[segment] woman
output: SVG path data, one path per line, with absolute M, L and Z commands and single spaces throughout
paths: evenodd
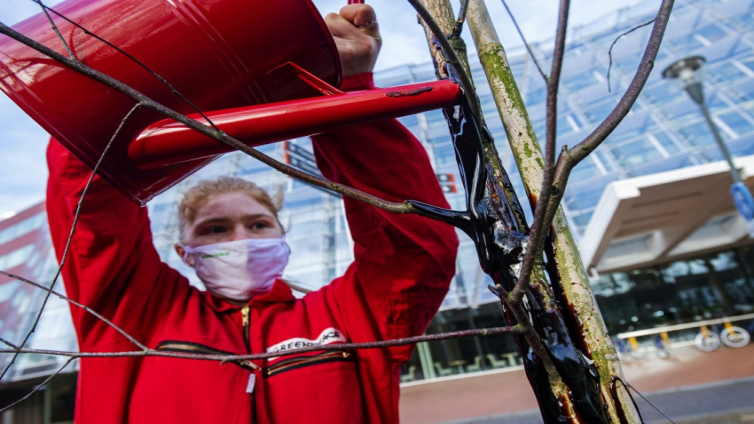
M 414 216 L 392 214 L 346 198 L 346 213 L 355 243 L 355 260 L 343 276 L 318 291 L 296 300 L 287 285 L 278 279 L 289 255 L 275 207 L 266 193 L 240 181 L 222 180 L 194 189 L 181 207 L 181 244 L 176 251 L 194 268 L 209 290 L 204 293 L 190 286 L 184 277 L 161 262 L 152 244 L 147 214 L 99 178 L 95 178 L 83 205 L 62 276 L 69 296 L 102 314 L 150 348 L 179 352 L 239 354 L 282 351 L 309 345 L 382 340 L 422 334 L 441 303 L 454 273 L 457 239 L 451 226 Z M 314 353 L 235 363 L 155 357 L 137 358 L 89 358 L 81 360 L 76 411 L 76 423 L 133 423 L 366 422 L 383 423 L 398 422 L 399 366 L 410 358 L 411 345 L 386 349 Z M 412 199 L 448 207 L 423 147 L 395 120 L 359 126 L 314 137 L 313 144 L 318 165 L 325 177 L 390 200 Z M 344 90 L 368 88 L 380 43 L 373 10 L 365 5 L 351 5 L 325 19 L 336 40 L 344 67 Z M 53 139 L 49 147 L 48 216 L 59 260 L 62 256 L 77 203 L 91 171 Z M 100 320 L 78 308 L 71 307 L 81 352 L 114 352 L 135 350 L 129 341 Z M 229 259 L 217 266 L 214 259 Z M 247 267 L 246 257 L 255 264 Z

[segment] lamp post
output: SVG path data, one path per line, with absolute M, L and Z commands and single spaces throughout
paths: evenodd
M 750 237 L 754 237 L 754 200 L 750 192 L 742 180 L 739 172 L 733 162 L 732 156 L 722 138 L 716 125 L 713 121 L 705 102 L 702 84 L 704 74 L 703 69 L 706 59 L 701 56 L 692 56 L 675 61 L 663 70 L 662 76 L 677 83 L 681 88 L 685 90 L 700 108 L 705 119 L 723 156 L 729 165 L 731 175 L 734 181 L 731 187 L 731 192 L 736 208 L 747 223 L 747 227 Z

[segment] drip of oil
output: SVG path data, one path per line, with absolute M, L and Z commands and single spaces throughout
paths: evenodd
M 509 291 L 513 289 L 526 245 L 529 229 L 525 221 L 523 210 L 505 170 L 501 167 L 497 174 L 492 167 L 485 164 L 485 147 L 495 146 L 486 128 L 481 132 L 470 114 L 468 103 L 464 99 L 459 106 L 444 111 L 449 127 L 459 166 L 460 176 L 466 190 L 466 212 L 447 210 L 413 201 L 409 202 L 422 214 L 451 224 L 462 230 L 473 240 L 483 271 L 492 277 L 494 283 Z M 516 337 L 516 343 L 523 358 L 526 374 L 538 400 L 545 423 L 584 422 L 599 424 L 608 422 L 600 395 L 598 374 L 593 362 L 584 352 L 588 350 L 580 328 L 569 327 L 564 316 L 574 311 L 565 312 L 556 305 L 545 305 L 539 286 L 531 285 L 526 292 L 526 301 L 532 322 L 552 360 L 570 390 L 569 399 L 558 399 L 552 391 L 542 362 L 532 350 L 523 337 Z M 551 265 L 547 270 L 553 297 L 556 293 L 561 294 L 559 274 Z M 508 324 L 515 324 L 515 320 L 503 301 L 504 314 Z M 572 404 L 578 416 L 569 418 L 567 404 Z M 578 321 L 572 317 L 567 321 L 571 323 Z M 548 252 L 552 254 L 551 245 Z

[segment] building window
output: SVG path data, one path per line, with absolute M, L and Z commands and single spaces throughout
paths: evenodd
M 714 24 L 711 24 L 695 31 L 698 36 L 702 37 L 711 44 L 712 43 L 720 40 L 726 37 L 727 33 L 722 29 L 718 26 Z
M 581 181 L 595 176 L 602 175 L 600 168 L 596 165 L 595 161 L 599 159 L 591 157 L 587 157 L 574 168 L 570 176 L 572 182 Z
M 444 165 L 456 163 L 455 149 L 452 143 L 433 144 L 433 149 L 435 164 L 438 167 Z
M 612 111 L 617 103 L 617 99 L 610 98 L 605 101 L 595 104 L 590 104 L 583 106 L 584 113 L 586 117 L 589 122 L 595 124 L 600 122 L 606 118 Z
M 729 128 L 734 132 L 740 136 L 751 132 L 754 128 L 754 124 L 745 118 L 737 112 L 733 111 L 727 113 L 716 116 L 720 120 Z
M 748 77 L 747 73 L 742 70 L 736 63 L 735 61 L 732 61 L 710 68 L 708 73 L 712 79 L 720 83 L 725 83 L 727 84 L 735 82 Z
M 527 106 L 532 106 L 542 102 L 546 99 L 547 93 L 545 87 L 541 87 L 536 89 L 527 91 L 525 98 L 525 102 Z
M 29 244 L 27 245 L 0 256 L 0 270 L 8 271 L 26 262 L 34 251 L 35 244 Z
M 659 151 L 646 139 L 641 139 L 626 143 L 610 148 L 616 160 L 621 166 L 630 167 L 647 163 L 662 157 Z
M 669 40 L 668 43 L 673 49 L 680 53 L 686 54 L 690 53 L 695 50 L 699 49 L 708 45 L 709 43 L 707 40 L 693 33 L 673 40 Z
M 680 129 L 679 131 L 689 145 L 694 147 L 707 145 L 715 142 L 709 128 L 705 122 L 701 121 Z M 723 132 L 723 137 L 726 137 Z
M 754 56 L 746 59 L 741 60 L 740 63 L 747 68 L 748 71 L 751 71 L 752 75 L 754 75 Z
M 684 96 L 682 91 L 672 84 L 670 84 L 666 81 L 660 81 L 642 91 L 642 95 L 653 104 L 660 105 L 671 103 L 681 98 Z
M 46 216 L 45 212 L 40 212 L 40 213 L 21 221 L 3 230 L 0 230 L 0 244 L 3 244 L 29 233 L 40 228 L 45 222 Z
M 604 80 L 593 68 L 592 70 L 584 71 L 578 73 L 563 80 L 562 85 L 566 87 L 569 90 L 573 91 L 577 91 L 582 89 L 593 85 Z

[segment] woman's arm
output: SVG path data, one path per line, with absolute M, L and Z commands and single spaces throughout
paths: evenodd
M 398 338 L 422 334 L 442 302 L 455 271 L 455 264 L 458 242 L 455 230 L 449 225 L 415 215 L 400 215 L 384 211 L 349 198 L 344 198 L 346 213 L 355 245 L 355 261 L 344 277 L 332 283 L 341 308 L 348 317 L 360 313 L 357 309 L 367 309 L 383 338 Z M 442 207 L 448 206 L 424 148 L 407 129 L 394 119 L 349 128 L 314 137 L 314 147 L 318 165 L 326 177 L 390 201 L 399 202 L 409 199 L 420 201 Z M 371 74 L 361 74 L 346 78 L 343 89 L 364 88 L 371 83 Z M 395 349 L 400 359 L 408 359 L 411 349 Z
M 184 278 L 161 262 L 153 245 L 146 208 L 140 208 L 99 178 L 95 177 L 82 204 L 79 218 L 62 271 L 62 276 L 68 296 L 100 313 L 138 339 L 149 333 L 150 326 L 156 316 L 167 307 L 177 291 L 188 286 Z M 61 261 L 73 222 L 76 208 L 92 171 L 53 138 L 48 147 L 49 176 L 47 194 L 47 210 L 52 238 L 58 260 Z M 125 343 L 126 339 L 91 314 L 72 306 L 72 316 L 78 335 L 81 350 L 110 349 L 116 344 Z

